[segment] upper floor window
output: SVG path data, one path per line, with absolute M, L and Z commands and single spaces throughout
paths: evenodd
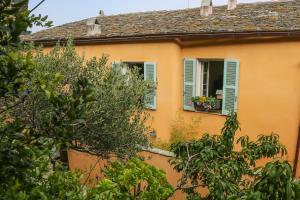
M 113 62 L 113 67 L 121 67 L 122 73 L 126 73 L 126 70 L 132 68 L 137 68 L 141 76 L 145 80 L 153 82 L 155 85 L 156 83 L 156 63 L 152 62 L 135 62 L 123 61 L 121 62 Z M 156 109 L 157 104 L 156 97 L 156 90 L 147 95 L 146 99 L 147 107 L 151 109 Z
M 217 113 L 228 114 L 232 111 L 236 111 L 237 105 L 237 86 L 238 70 L 239 62 L 235 60 L 219 59 L 185 59 L 184 64 L 184 110 L 200 111 L 215 112 Z

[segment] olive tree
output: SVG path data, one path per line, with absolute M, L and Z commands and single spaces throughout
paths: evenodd
M 147 136 L 146 134 L 148 130 L 147 121 L 150 118 L 146 108 L 146 102 L 147 94 L 152 91 L 155 87 L 153 83 L 145 81 L 139 73 L 137 69 L 131 69 L 124 73 L 112 68 L 108 62 L 108 56 L 103 55 L 99 58 L 86 59 L 81 55 L 77 53 L 70 40 L 66 45 L 57 45 L 48 53 L 44 53 L 41 49 L 33 52 L 35 62 L 38 64 L 33 73 L 36 78 L 32 83 L 33 86 L 35 81 L 41 82 L 42 87 L 32 87 L 33 92 L 26 101 L 24 106 L 21 111 L 30 124 L 40 131 L 55 138 L 60 138 L 73 148 L 102 156 L 107 156 L 113 154 L 123 157 L 129 155 L 133 155 L 143 147 L 148 145 Z M 59 129 L 55 130 L 56 123 L 60 123 Z M 86 94 L 79 95 L 85 89 Z M 72 102 L 73 106 L 69 106 L 72 98 Z M 42 83 L 47 83 L 52 82 L 52 85 Z M 54 83 L 53 84 L 53 80 L 58 80 Z M 64 104 L 69 101 L 68 105 Z M 81 83 L 80 88 L 78 83 Z M 61 127 L 64 127 L 63 132 Z M 75 107 L 79 109 L 72 109 Z

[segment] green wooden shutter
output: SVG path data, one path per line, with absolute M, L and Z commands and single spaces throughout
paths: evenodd
M 156 83 L 156 64 L 152 62 L 145 62 L 144 65 L 144 78 L 145 80 L 153 82 L 155 85 Z M 147 107 L 151 109 L 156 109 L 156 89 L 146 96 L 146 99 Z
M 239 61 L 235 60 L 227 60 L 227 58 L 224 62 L 224 74 L 223 93 L 223 94 L 222 114 L 229 115 L 232 111 L 236 112 L 237 110 L 237 105 L 238 85 L 238 77 L 239 65 Z
M 196 96 L 195 95 L 195 91 L 196 73 L 196 63 L 197 63 L 196 59 L 185 59 L 184 62 L 184 69 L 183 91 L 183 104 L 184 110 L 189 110 L 194 111 L 194 107 L 192 101 L 192 97 Z

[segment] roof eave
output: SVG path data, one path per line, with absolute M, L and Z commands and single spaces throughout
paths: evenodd
M 135 42 L 150 42 L 154 41 L 161 42 L 182 40 L 203 39 L 223 39 L 221 38 L 228 39 L 226 38 L 239 39 L 253 38 L 268 37 L 293 38 L 300 37 L 300 30 L 289 30 L 287 31 L 254 31 L 232 32 L 216 32 L 206 33 L 185 33 L 163 34 L 148 35 L 128 36 L 99 37 L 85 38 L 73 38 L 75 45 L 100 44 L 107 43 L 114 43 Z M 64 38 L 58 39 L 32 40 L 28 40 L 33 42 L 36 44 L 41 44 L 45 46 L 51 46 L 55 45 L 58 41 L 64 43 L 69 39 Z

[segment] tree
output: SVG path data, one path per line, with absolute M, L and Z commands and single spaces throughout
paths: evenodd
M 0 172 L 0 199 L 9 199 L 14 197 L 20 199 L 25 198 L 26 192 L 22 191 L 29 191 L 38 184 L 38 181 L 41 177 L 43 172 L 48 169 L 48 156 L 49 150 L 43 147 L 48 147 L 49 141 L 47 138 L 36 138 L 33 130 L 25 124 L 21 123 L 20 118 L 11 116 L 15 108 L 24 102 L 29 92 L 29 88 L 25 85 L 31 78 L 31 73 L 35 65 L 30 54 L 24 51 L 24 45 L 19 42 L 19 35 L 33 24 L 50 26 L 50 23 L 46 22 L 46 17 L 36 16 L 31 15 L 27 10 L 22 9 L 24 5 L 29 1 L 22 1 L 19 3 L 14 3 L 10 0 L 5 0 L 0 2 Z
M 264 200 L 271 199 L 295 199 L 299 198 L 299 183 L 292 178 L 292 171 L 288 162 L 278 160 L 270 162 L 264 167 L 257 167 L 257 161 L 264 158 L 269 158 L 276 159 L 277 156 L 282 156 L 286 154 L 286 149 L 279 141 L 278 135 L 272 134 L 268 136 L 264 135 L 260 135 L 256 141 L 250 141 L 249 136 L 243 136 L 236 140 L 241 147 L 240 151 L 234 148 L 235 134 L 239 128 L 239 124 L 237 120 L 237 115 L 234 113 L 228 117 L 222 130 L 221 135 L 214 135 L 204 134 L 201 139 L 190 142 L 180 142 L 172 145 L 172 150 L 175 154 L 175 158 L 171 160 L 171 163 L 177 171 L 182 172 L 183 175 L 179 182 L 177 189 L 181 189 L 189 194 L 189 199 L 260 199 Z M 196 188 L 205 186 L 209 191 L 208 195 L 204 197 L 197 193 Z
M 48 53 L 43 53 L 42 49 L 32 53 L 35 55 L 34 60 L 37 64 L 33 74 L 36 79 L 32 81 L 32 92 L 26 100 L 25 104 L 18 113 L 19 116 L 21 112 L 25 120 L 41 133 L 47 134 L 53 138 L 59 138 L 70 146 L 78 150 L 85 151 L 104 157 L 112 154 L 116 154 L 121 157 L 131 156 L 140 150 L 142 146 L 147 146 L 148 142 L 146 134 L 148 130 L 146 123 L 149 118 L 149 114 L 146 109 L 146 104 L 144 100 L 146 96 L 155 86 L 151 83 L 143 80 L 136 69 L 128 70 L 127 74 L 122 74 L 107 64 L 108 57 L 103 55 L 100 59 L 94 58 L 87 60 L 76 52 L 71 40 L 64 46 L 58 45 Z M 42 84 L 35 87 L 35 82 L 39 82 Z M 58 127 L 57 131 L 54 127 Z M 63 127 L 64 132 L 61 132 Z
M 241 194 L 235 198 L 239 197 L 241 199 L 253 200 L 260 199 L 258 200 L 278 199 L 291 200 L 295 199 L 296 200 L 300 198 L 300 181 L 293 178 L 292 169 L 290 165 L 287 161 L 274 161 L 267 163 L 265 167 L 259 170 L 257 175 L 254 177 L 254 181 L 252 182 L 250 187 Z

